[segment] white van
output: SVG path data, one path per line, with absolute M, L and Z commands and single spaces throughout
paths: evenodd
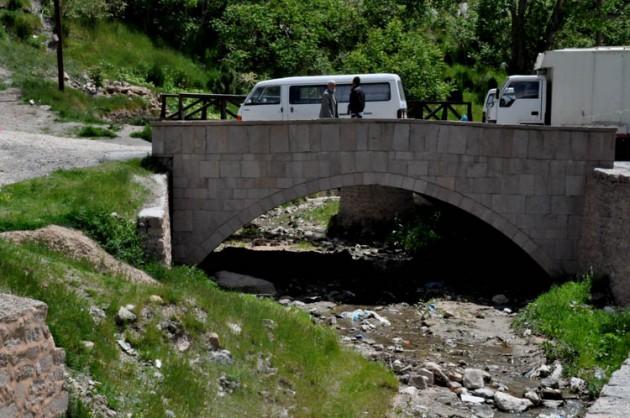
M 316 76 L 294 77 L 268 80 L 257 83 L 249 94 L 239 110 L 237 119 L 245 121 L 260 120 L 299 120 L 318 119 L 320 110 L 322 93 L 331 79 L 336 82 L 336 96 L 338 104 L 339 118 L 349 118 L 348 105 L 352 81 L 356 75 L 333 75 L 331 76 Z M 406 117 L 407 105 L 400 77 L 395 74 L 364 74 L 359 76 L 366 101 L 363 117 L 375 119 L 393 119 Z
M 498 106 L 496 106 L 498 100 L 496 99 L 497 93 L 497 88 L 492 89 L 488 90 L 484 103 L 482 119 L 483 122 L 492 123 L 496 123 L 497 117 L 497 110 Z

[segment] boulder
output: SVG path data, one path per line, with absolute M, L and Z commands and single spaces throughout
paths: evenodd
M 136 316 L 128 307 L 120 307 L 116 315 L 116 322 L 119 324 L 123 324 L 136 321 L 137 317 Z
M 433 373 L 435 383 L 442 386 L 447 386 L 450 381 L 442 369 L 437 363 L 433 362 L 427 362 L 424 364 L 424 368 Z
M 484 387 L 484 371 L 479 369 L 469 368 L 464 369 L 463 381 L 463 385 L 468 389 L 478 389 Z
M 251 293 L 261 295 L 266 295 L 271 296 L 276 294 L 276 290 L 274 285 L 271 282 L 251 276 L 225 271 L 216 272 L 216 281 L 219 286 L 225 289 L 238 291 L 246 293 Z
M 520 413 L 525 411 L 534 405 L 529 399 L 518 398 L 508 394 L 501 392 L 497 391 L 494 395 L 494 400 L 496 407 L 500 410 L 504 412 L 515 413 Z

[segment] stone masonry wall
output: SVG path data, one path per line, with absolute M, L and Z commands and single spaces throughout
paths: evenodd
M 152 175 L 155 185 L 155 192 L 157 197 L 139 212 L 137 219 L 137 228 L 145 251 L 149 257 L 156 261 L 161 262 L 167 265 L 171 265 L 172 260 L 171 241 L 171 229 L 170 220 L 167 175 Z
M 361 237 L 383 236 L 390 231 L 395 218 L 408 212 L 414 208 L 413 194 L 409 191 L 387 187 L 373 185 L 369 186 L 361 186 L 345 187 L 340 190 L 340 205 L 339 212 L 335 217 L 330 232 L 334 235 Z
M 198 263 L 237 229 L 258 216 L 288 201 L 317 192 L 350 186 L 377 185 L 403 189 L 446 202 L 478 217 L 511 239 L 550 274 L 577 271 L 577 243 L 582 223 L 585 181 L 595 167 L 613 168 L 615 130 L 499 125 L 411 120 L 317 120 L 279 122 L 179 121 L 156 123 L 153 132 L 153 156 L 172 159 L 173 255 L 175 261 L 194 264 Z
M 54 342 L 45 322 L 47 314 L 47 305 L 41 302 L 0 293 L 0 418 L 24 418 L 31 417 L 54 418 L 64 416 L 68 406 L 68 394 L 63 390 L 65 352 L 61 349 L 55 348 Z
M 621 163 L 617 162 L 613 169 L 595 169 L 587 181 L 584 220 L 579 249 L 580 265 L 584 271 L 592 269 L 595 274 L 604 274 L 609 276 L 612 291 L 618 303 L 626 306 L 630 306 L 630 163 Z

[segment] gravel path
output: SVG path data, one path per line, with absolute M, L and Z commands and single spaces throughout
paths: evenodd
M 55 115 L 45 106 L 29 105 L 21 102 L 18 89 L 10 88 L 0 92 L 0 186 L 36 177 L 44 176 L 56 170 L 97 165 L 105 161 L 141 158 L 151 153 L 151 144 L 143 140 L 129 137 L 130 133 L 141 128 L 125 126 L 120 130 L 118 138 L 97 140 L 72 137 L 72 133 L 82 124 L 75 123 L 64 123 L 56 121 Z M 0 81 L 7 81 L 11 75 L 0 67 Z

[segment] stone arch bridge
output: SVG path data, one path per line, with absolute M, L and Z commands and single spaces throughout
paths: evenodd
M 285 202 L 317 192 L 342 187 L 364 185 L 382 185 L 416 192 L 450 204 L 474 215 L 504 234 L 521 248 L 549 274 L 576 272 L 578 267 L 577 245 L 582 230 L 586 181 L 596 167 L 613 168 L 615 131 L 610 129 L 591 129 L 493 125 L 455 122 L 431 122 L 416 120 L 319 120 L 287 122 L 164 122 L 153 125 L 153 156 L 168 159 L 171 171 L 173 254 L 174 261 L 193 264 L 201 261 L 224 240 L 247 222 Z

